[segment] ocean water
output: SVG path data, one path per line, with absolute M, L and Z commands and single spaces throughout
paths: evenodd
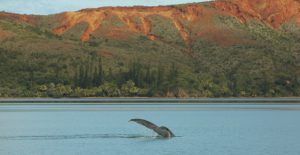
M 78 102 L 75 104 L 69 103 L 61 105 L 52 103 L 31 104 L 27 101 L 25 105 L 18 102 L 13 102 L 0 104 L 0 155 L 99 155 L 103 154 L 115 155 L 155 154 L 172 155 L 176 154 L 205 155 L 300 155 L 300 104 L 289 103 L 278 101 L 265 104 L 257 103 L 258 102 L 243 104 L 243 100 L 236 103 L 214 104 L 212 99 L 208 104 L 187 103 L 183 104 L 179 101 L 175 103 L 155 103 L 147 103 L 136 101 L 132 104 L 128 102 L 120 104 L 87 104 Z M 176 137 L 169 139 L 160 138 L 152 131 L 144 127 L 133 122 L 127 122 L 133 118 L 142 118 L 150 121 L 160 126 L 163 125 L 172 130 Z

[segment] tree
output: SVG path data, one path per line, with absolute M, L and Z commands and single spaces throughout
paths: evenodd
M 134 82 L 131 80 L 128 81 L 124 84 L 123 84 L 121 88 L 121 92 L 123 96 L 134 96 L 138 95 L 139 91 L 139 88 L 136 87 Z

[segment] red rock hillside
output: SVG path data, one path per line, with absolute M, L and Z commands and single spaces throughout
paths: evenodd
M 141 7 L 107 7 L 92 9 L 87 9 L 75 12 L 67 12 L 60 14 L 54 15 L 58 23 L 51 26 L 50 27 L 55 34 L 62 35 L 64 34 L 79 24 L 85 24 L 86 26 L 84 31 L 79 33 L 81 41 L 89 41 L 91 36 L 90 35 L 112 37 L 116 39 L 130 36 L 130 33 L 137 33 L 142 34 L 153 40 L 159 40 L 162 36 L 152 33 L 152 30 L 156 23 L 150 18 L 158 16 L 172 23 L 174 28 L 177 30 L 182 40 L 188 44 L 199 37 L 213 41 L 222 46 L 232 45 L 238 42 L 243 42 L 244 37 L 238 37 L 241 32 L 227 28 L 221 27 L 218 24 L 215 20 L 215 16 L 232 16 L 242 23 L 254 20 L 260 21 L 274 28 L 279 28 L 283 23 L 295 20 L 300 26 L 300 0 L 218 0 L 205 3 L 197 3 L 175 6 Z M 7 18 L 35 25 L 40 22 L 38 16 L 21 15 L 5 13 L 0 13 L 0 18 Z M 113 20 L 112 19 L 122 23 L 124 26 L 109 26 L 109 30 L 104 28 L 106 24 Z
M 127 30 L 142 33 L 153 40 L 160 38 L 151 33 L 151 31 L 153 24 L 149 17 L 157 15 L 172 21 L 184 41 L 190 41 L 189 31 L 194 31 L 193 24 L 196 23 L 200 23 L 204 25 L 211 25 L 201 32 L 196 32 L 200 36 L 209 33 L 215 33 L 220 34 L 220 30 L 214 24 L 212 19 L 214 14 L 232 16 L 237 18 L 242 23 L 253 20 L 259 20 L 277 29 L 282 24 L 293 19 L 294 19 L 300 24 L 300 0 L 217 0 L 219 1 L 209 2 L 210 7 L 199 4 L 191 4 L 180 7 L 169 6 L 157 7 L 110 7 L 94 9 L 88 9 L 75 12 L 67 12 L 62 14 L 60 25 L 54 28 L 53 32 L 60 35 L 64 33 L 79 23 L 87 23 L 88 25 L 81 37 L 81 41 L 87 41 L 90 39 L 90 35 L 98 29 L 101 29 L 103 23 L 108 19 L 114 16 L 126 24 Z M 115 31 L 119 31 L 116 28 Z
M 276 28 L 280 26 L 284 23 L 294 18 L 298 23 L 299 25 L 300 23 L 300 0 L 221 0 L 211 3 L 211 5 L 217 9 L 221 10 L 233 16 L 238 18 L 241 22 L 245 23 L 249 20 L 259 20 L 271 25 L 272 26 Z

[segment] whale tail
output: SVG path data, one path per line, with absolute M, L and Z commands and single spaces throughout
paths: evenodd
M 159 135 L 165 138 L 175 137 L 175 136 L 171 130 L 164 126 L 159 127 L 153 123 L 149 121 L 142 119 L 133 119 L 129 120 L 129 122 L 132 121 L 144 126 L 154 131 Z

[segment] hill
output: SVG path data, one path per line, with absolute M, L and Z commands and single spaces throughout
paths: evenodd
M 109 7 L 90 9 L 44 16 L 32 15 L 23 15 L 0 12 L 0 97 L 74 97 L 107 96 L 152 96 L 185 97 L 269 96 L 300 96 L 299 66 L 300 42 L 300 2 L 295 0 L 218 0 L 209 2 L 167 6 L 147 7 L 140 6 L 132 7 Z

